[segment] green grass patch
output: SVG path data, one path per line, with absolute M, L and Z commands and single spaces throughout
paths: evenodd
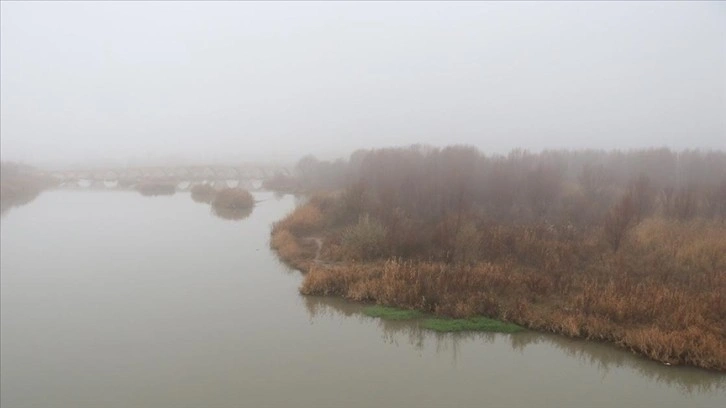
M 390 320 L 407 320 L 419 318 L 423 316 L 423 313 L 413 310 L 402 309 L 377 305 L 375 306 L 368 307 L 363 310 L 364 314 L 371 317 L 377 317 Z
M 512 333 L 519 332 L 525 330 L 524 328 L 515 324 L 501 321 L 481 316 L 459 319 L 429 317 L 422 322 L 421 327 L 440 332 L 480 331 L 485 332 Z M 427 317 L 427 315 L 418 311 L 378 305 L 367 307 L 363 310 L 364 315 L 390 320 L 409 320 Z
M 471 317 L 473 318 L 461 319 L 433 318 L 423 320 L 422 327 L 440 332 L 478 331 L 506 333 L 513 333 L 525 330 L 521 326 L 484 317 Z

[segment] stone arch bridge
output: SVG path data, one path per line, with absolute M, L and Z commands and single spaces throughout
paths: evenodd
M 148 183 L 174 184 L 178 190 L 187 190 L 196 184 L 211 184 L 218 188 L 229 187 L 242 187 L 253 190 L 260 189 L 263 181 L 277 174 L 291 175 L 290 169 L 282 166 L 265 166 L 255 165 L 227 166 L 218 165 L 214 166 L 160 166 L 109 168 L 79 169 L 47 172 L 59 182 L 59 188 L 70 189 L 133 189 L 140 184 Z

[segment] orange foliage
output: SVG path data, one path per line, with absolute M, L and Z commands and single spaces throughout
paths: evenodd
M 273 226 L 271 244 L 284 260 L 307 273 L 301 288 L 302 294 L 331 295 L 457 317 L 485 315 L 537 329 L 577 337 L 610 342 L 659 361 L 726 370 L 726 223 L 724 217 L 726 190 L 726 153 L 674 152 L 664 149 L 627 152 L 545 152 L 538 154 L 516 151 L 505 157 L 487 157 L 472 148 L 458 146 L 440 149 L 417 146 L 405 149 L 382 149 L 355 153 L 347 166 L 321 162 L 309 157 L 301 162 L 302 182 L 340 187 L 339 193 L 315 197 Z M 346 175 L 333 178 L 327 171 Z

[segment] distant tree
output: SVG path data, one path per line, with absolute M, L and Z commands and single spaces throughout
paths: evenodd
M 311 184 L 315 179 L 317 175 L 317 170 L 320 163 L 318 159 L 311 155 L 306 155 L 298 161 L 295 168 L 302 182 L 306 184 Z
M 680 220 L 687 220 L 692 218 L 696 215 L 698 203 L 695 191 L 690 188 L 682 188 L 674 196 L 671 214 L 674 217 Z
M 552 207 L 555 200 L 560 195 L 561 179 L 561 175 L 554 166 L 548 165 L 540 164 L 528 173 L 526 188 L 526 192 L 529 203 L 534 214 L 538 218 L 544 216 Z
M 628 192 L 608 213 L 605 218 L 603 229 L 605 238 L 613 251 L 617 252 L 632 223 L 636 216 L 636 212 L 632 197 Z
M 718 186 L 714 188 L 709 199 L 710 206 L 712 214 L 723 219 L 726 218 L 726 178 Z
M 650 180 L 646 175 L 641 175 L 641 176 L 633 180 L 629 183 L 628 190 L 629 194 L 631 197 L 636 219 L 639 221 L 651 212 L 653 205 L 655 193 Z

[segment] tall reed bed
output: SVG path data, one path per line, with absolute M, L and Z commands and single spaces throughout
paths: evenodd
M 617 252 L 613 252 L 596 229 L 590 231 L 592 236 L 572 236 L 567 232 L 548 231 L 536 227 L 498 226 L 481 231 L 482 246 L 488 248 L 479 256 L 489 259 L 466 262 L 380 257 L 376 259 L 324 263 L 314 262 L 315 250 L 305 238 L 312 236 L 331 237 L 323 251 L 326 259 L 345 259 L 344 232 L 326 227 L 326 215 L 315 203 L 302 206 L 273 227 L 272 244 L 282 259 L 306 273 L 300 291 L 307 295 L 327 295 L 409 309 L 450 317 L 488 316 L 539 330 L 613 343 L 653 359 L 673 364 L 685 364 L 726 371 L 726 300 L 726 225 L 702 220 L 683 222 L 654 217 L 645 219 L 629 233 Z
M 487 157 L 471 147 L 454 146 L 441 149 L 418 146 L 355 152 L 347 162 L 320 162 L 307 156 L 299 164 L 299 185 L 332 189 L 311 199 L 273 226 L 271 244 L 285 261 L 307 273 L 300 290 L 303 294 L 330 295 L 451 317 L 487 316 L 537 329 L 612 343 L 663 362 L 726 370 L 726 153 L 655 149 L 625 152 L 582 151 L 578 152 L 553 151 L 534 154 L 516 150 L 507 156 Z M 318 249 L 311 242 L 323 243 Z

